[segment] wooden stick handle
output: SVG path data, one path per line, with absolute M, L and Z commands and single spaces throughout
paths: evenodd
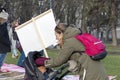
M 42 42 L 42 46 L 45 54 L 45 58 L 46 56 L 48 59 L 48 54 L 47 53 L 44 42 L 42 39 L 42 37 L 39 31 L 38 30 L 37 26 L 33 17 L 32 20 L 34 24 L 35 29 L 41 42 Z

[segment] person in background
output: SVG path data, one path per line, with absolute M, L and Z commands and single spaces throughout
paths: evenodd
M 13 22 L 10 27 L 9 32 L 10 39 L 12 44 L 11 43 L 11 47 L 12 53 L 11 51 L 12 55 L 12 58 L 18 58 L 19 56 L 16 46 L 17 41 L 15 37 L 14 38 L 15 34 L 14 36 L 14 31 Z
M 7 53 L 11 51 L 11 45 L 8 32 L 7 26 L 7 22 L 9 14 L 8 14 L 4 8 L 1 8 L 0 11 L 0 72 L 8 72 L 6 70 L 2 70 L 1 67 L 3 65 L 5 57 L 6 57 Z
M 43 59 L 45 58 L 41 59 L 38 59 L 39 65 L 42 65 L 46 67 L 47 68 L 51 68 L 58 67 L 64 64 L 65 63 L 69 63 L 69 65 L 68 70 L 75 73 L 80 76 L 80 80 L 108 80 L 108 78 L 106 74 L 106 71 L 104 67 L 101 62 L 102 61 L 95 61 L 90 58 L 91 57 L 87 55 L 83 52 L 82 51 L 83 48 L 82 43 L 81 43 L 74 37 L 77 35 L 81 33 L 81 31 L 77 28 L 70 25 L 68 25 L 64 23 L 59 23 L 55 28 L 55 32 L 56 38 L 58 41 L 61 48 L 60 51 L 56 57 L 52 58 L 48 59 L 50 60 Z
M 23 62 L 25 58 L 25 56 L 24 52 L 22 48 L 19 40 L 16 32 L 15 33 L 15 29 L 18 25 L 19 27 L 19 24 L 17 20 L 14 20 L 12 23 L 12 28 L 13 36 L 13 40 L 16 42 L 11 44 L 13 44 L 13 46 L 17 47 L 12 49 L 14 49 L 14 54 L 13 55 L 17 56 L 16 53 L 17 53 L 16 48 L 18 49 L 18 50 L 21 54 L 18 61 L 17 65 L 23 67 Z

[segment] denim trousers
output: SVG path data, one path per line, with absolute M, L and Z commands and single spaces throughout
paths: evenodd
M 18 61 L 17 65 L 23 67 L 23 62 L 25 59 L 25 55 L 23 51 L 22 51 Z
M 7 53 L 0 53 L 0 69 L 2 65 L 3 65 L 5 57 L 6 57 Z

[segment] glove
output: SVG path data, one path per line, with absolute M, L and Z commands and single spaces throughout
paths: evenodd
M 74 72 L 78 69 L 77 66 L 77 62 L 73 60 L 69 60 L 68 63 L 69 65 L 68 70 Z
M 39 66 L 44 66 L 45 65 L 45 61 L 48 60 L 49 60 L 49 58 L 41 57 L 39 59 L 38 57 L 35 61 L 36 65 Z

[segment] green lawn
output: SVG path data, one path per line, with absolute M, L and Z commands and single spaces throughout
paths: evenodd
M 117 75 L 117 80 L 120 80 L 120 61 L 119 63 L 120 59 L 120 55 L 114 55 L 110 54 L 103 60 L 103 64 L 104 64 L 107 71 L 108 75 Z
M 109 54 L 108 52 L 108 56 L 102 61 L 107 71 L 108 75 L 117 75 L 117 80 L 120 80 L 120 61 L 119 63 L 120 59 L 120 55 L 118 54 Z M 13 58 L 11 57 L 11 53 L 9 53 L 6 58 L 5 62 L 8 63 L 16 64 L 18 59 Z M 50 57 L 55 57 L 57 54 L 58 50 L 47 50 L 48 53 Z M 119 49 L 120 49 L 120 48 L 119 47 Z M 110 50 L 110 49 L 109 48 L 109 50 Z
M 12 54 L 10 53 L 8 53 L 5 60 L 5 63 L 13 64 L 17 64 L 18 59 L 14 58 L 12 58 Z
M 119 52 L 120 54 L 120 45 L 116 46 L 114 46 L 110 44 L 106 44 L 106 48 L 108 52 Z

